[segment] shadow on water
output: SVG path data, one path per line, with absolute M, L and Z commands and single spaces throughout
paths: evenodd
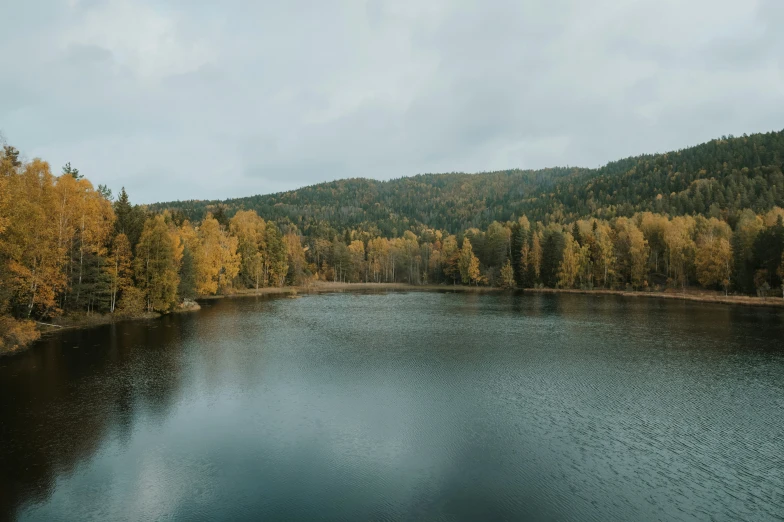
M 140 410 L 164 418 L 178 388 L 180 356 L 178 318 L 164 318 L 160 320 L 121 323 L 65 332 L 46 337 L 24 353 L 0 359 L 0 437 L 2 448 L 2 465 L 0 469 L 0 508 L 7 519 L 21 504 L 41 502 L 50 495 L 55 479 L 69 474 L 78 463 L 90 457 L 108 436 L 128 440 L 136 416 Z
M 784 315 L 781 311 L 617 296 L 486 294 L 444 292 L 332 293 L 295 299 L 269 296 L 208 301 L 199 312 L 54 334 L 24 353 L 0 359 L 0 519 L 63 517 L 193 518 L 382 519 L 678 520 L 773 519 L 783 506 L 784 476 L 770 465 L 780 454 L 784 409 Z

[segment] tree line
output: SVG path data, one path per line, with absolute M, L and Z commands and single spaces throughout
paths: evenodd
M 0 166 L 0 351 L 22 345 L 37 336 L 33 321 L 47 321 L 64 314 L 108 313 L 122 315 L 173 311 L 186 299 L 252 288 L 307 284 L 313 281 L 486 285 L 513 288 L 647 289 L 691 286 L 765 296 L 781 291 L 784 272 L 784 210 L 766 199 L 755 208 L 733 209 L 712 204 L 708 212 L 670 213 L 647 210 L 620 213 L 612 204 L 590 212 L 546 213 L 543 219 L 531 220 L 526 214 L 455 230 L 462 217 L 442 228 L 393 215 L 389 224 L 360 222 L 354 227 L 341 227 L 341 218 L 293 221 L 274 212 L 260 215 L 257 210 L 205 204 L 203 214 L 179 205 L 133 206 L 124 188 L 115 199 L 108 187 L 93 185 L 68 163 L 57 176 L 43 160 L 21 162 L 17 149 L 4 144 Z M 482 192 L 502 190 L 491 183 L 478 192 L 475 186 L 496 178 L 441 175 L 431 179 L 433 186 L 463 183 L 479 223 L 494 214 Z M 578 169 L 555 169 L 547 182 L 523 172 L 521 186 L 548 184 L 559 194 L 563 183 L 585 175 Z M 411 208 L 419 208 L 427 198 L 410 196 Z M 780 188 L 773 186 L 757 192 L 778 196 Z M 503 196 L 524 201 L 525 190 Z M 763 157 L 769 162 L 781 161 L 777 153 Z M 354 197 L 364 198 L 360 189 Z
M 426 174 L 386 181 L 367 179 L 348 179 L 323 183 L 286 192 L 217 201 L 178 201 L 156 204 L 152 208 L 183 212 L 190 220 L 200 220 L 208 212 L 225 211 L 229 216 L 238 210 L 255 210 L 261 215 L 280 224 L 292 223 L 307 236 L 320 234 L 326 227 L 341 235 L 345 229 L 361 230 L 387 237 L 397 237 L 413 227 L 425 226 L 456 234 L 471 228 L 485 229 L 493 222 L 514 221 L 524 215 L 533 222 L 564 223 L 589 218 L 609 220 L 619 217 L 631 218 L 635 213 L 650 212 L 674 216 L 699 214 L 725 220 L 733 226 L 740 213 L 749 209 L 761 215 L 775 206 L 784 207 L 784 131 L 735 137 L 725 136 L 700 145 L 662 154 L 647 154 L 612 162 L 598 169 L 564 167 L 539 170 L 510 170 L 472 174 L 458 173 Z
M 670 216 L 648 212 L 606 220 L 590 218 L 567 223 L 532 223 L 525 217 L 506 223 L 493 222 L 484 230 L 472 228 L 458 234 L 421 227 L 417 233 L 409 230 L 398 238 L 382 238 L 363 231 L 347 230 L 343 237 L 305 238 L 308 274 L 326 281 L 359 282 L 403 282 L 413 284 L 462 284 L 525 288 L 626 289 L 634 290 L 695 287 L 768 296 L 783 290 L 784 260 L 784 210 L 776 207 L 760 216 L 749 210 L 742 212 L 734 228 L 723 219 L 701 216 Z
M 168 212 L 150 212 L 146 208 L 131 204 L 124 188 L 115 200 L 107 187 L 93 185 L 68 163 L 59 175 L 53 175 L 48 164 L 38 159 L 23 164 L 16 148 L 4 144 L 0 161 L 0 352 L 22 345 L 37 337 L 34 321 L 47 321 L 64 314 L 111 313 L 121 315 L 135 315 L 147 312 L 171 312 L 185 299 L 230 292 L 237 288 L 300 284 L 304 253 L 300 236 L 292 226 L 283 231 L 275 224 L 265 221 L 252 211 L 236 213 L 231 219 L 220 221 L 210 214 L 197 223 L 179 219 Z

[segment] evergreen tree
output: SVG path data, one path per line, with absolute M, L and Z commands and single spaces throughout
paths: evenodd
M 84 176 L 80 174 L 78 169 L 72 167 L 69 161 L 65 166 L 62 167 L 62 174 L 72 176 L 76 181 L 83 179 Z
M 113 204 L 115 216 L 115 234 L 125 234 L 132 248 L 135 249 L 143 229 L 145 221 L 144 211 L 139 207 L 131 204 L 127 192 L 123 186 L 117 199 Z
M 583 241 L 579 226 L 577 222 L 576 221 L 573 225 L 572 230 L 572 236 L 574 240 L 577 244 L 578 246 L 582 246 L 583 245 Z
M 226 205 L 220 204 L 216 208 L 214 212 L 212 212 L 212 217 L 223 227 L 228 227 L 229 223 L 229 219 L 227 213 L 227 209 Z
M 529 235 L 529 230 L 519 221 L 514 223 L 511 230 L 510 249 L 514 279 L 516 286 L 521 287 L 525 286 L 527 262 Z
M 563 260 L 563 254 L 565 246 L 565 240 L 563 235 L 560 231 L 554 230 L 548 230 L 545 232 L 544 243 L 542 249 L 542 256 L 541 277 L 543 282 L 546 286 L 554 288 L 558 283 L 558 279 L 559 269 Z
M 189 299 L 193 299 L 197 297 L 196 282 L 196 266 L 193 254 L 190 248 L 186 245 L 183 250 L 183 254 L 179 274 L 179 283 L 177 293 L 182 298 Z
M 23 165 L 19 159 L 20 152 L 15 147 L 8 145 L 3 145 L 3 158 L 9 162 L 10 166 L 14 168 L 20 167 Z
M 763 230 L 756 238 L 754 244 L 754 253 L 755 265 L 766 272 L 766 276 L 769 287 L 774 288 L 778 287 L 781 283 L 781 277 L 778 273 L 782 257 L 784 254 L 784 219 L 780 214 L 775 224 Z

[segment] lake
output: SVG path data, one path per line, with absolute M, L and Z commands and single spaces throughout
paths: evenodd
M 773 521 L 784 517 L 784 311 L 614 296 L 478 294 L 442 292 L 365 292 L 207 301 L 200 312 L 64 332 L 44 339 L 26 353 L 0 359 L 0 519 L 37 520 L 457 520 L 648 521 L 658 520 Z

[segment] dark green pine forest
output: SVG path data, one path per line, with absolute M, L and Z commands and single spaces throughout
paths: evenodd
M 264 218 L 282 224 L 295 224 L 304 235 L 343 234 L 346 229 L 367 231 L 386 237 L 397 237 L 407 230 L 416 231 L 423 226 L 457 234 L 471 228 L 485 229 L 490 223 L 512 221 L 524 215 L 532 222 L 565 223 L 587 218 L 613 219 L 647 211 L 671 216 L 700 215 L 726 219 L 732 226 L 743 209 L 763 213 L 777 206 L 784 206 L 784 131 L 722 138 L 674 152 L 636 156 L 612 162 L 598 169 L 572 168 L 552 168 L 541 170 L 512 170 L 471 174 L 461 173 L 425 174 L 384 181 L 362 178 L 348 179 L 318 184 L 287 192 L 224 200 L 193 200 L 159 203 L 151 206 L 152 210 L 168 209 L 192 220 L 199 221 L 209 212 L 231 216 L 239 210 L 254 210 Z

